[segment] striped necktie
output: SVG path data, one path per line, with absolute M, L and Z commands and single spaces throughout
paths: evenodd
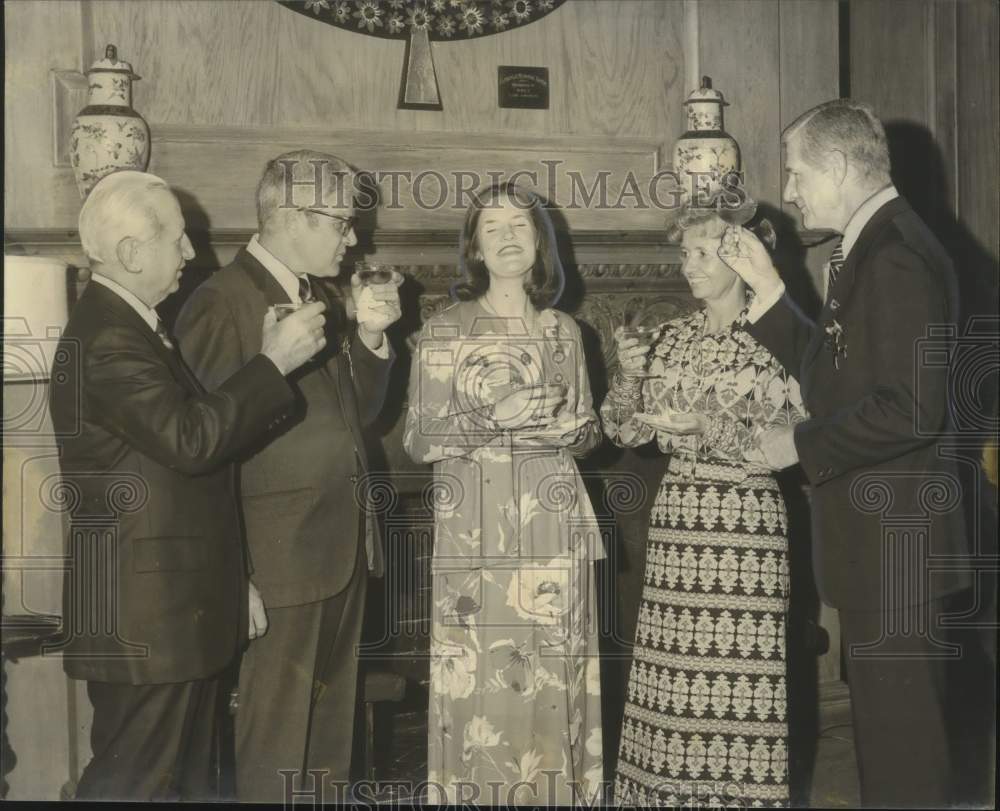
M 303 275 L 298 276 L 298 289 L 300 301 L 304 304 L 311 302 L 314 300 L 311 288 L 311 285 L 307 275 L 303 274 Z
M 829 272 L 827 290 L 827 298 L 829 298 L 836 280 L 843 268 L 845 263 L 845 256 L 843 250 L 843 237 L 840 235 L 829 260 Z
M 155 329 L 156 334 L 166 348 L 171 351 L 174 351 L 175 346 L 163 324 L 158 320 Z

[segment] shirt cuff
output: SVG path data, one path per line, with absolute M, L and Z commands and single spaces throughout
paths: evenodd
M 358 339 L 374 356 L 382 360 L 389 360 L 389 345 L 387 337 L 383 334 L 383 338 L 381 343 L 377 349 L 371 349 L 359 336 Z
M 755 323 L 770 309 L 780 300 L 785 293 L 786 289 L 783 282 L 779 282 L 778 286 L 769 293 L 763 296 L 755 296 L 747 310 L 746 319 L 751 324 Z

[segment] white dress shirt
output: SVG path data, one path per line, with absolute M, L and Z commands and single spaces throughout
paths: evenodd
M 92 272 L 91 280 L 110 290 L 126 302 L 149 326 L 151 330 L 155 333 L 159 324 L 159 317 L 155 310 L 151 308 L 143 302 L 133 293 L 112 279 L 97 272 Z
M 900 195 L 891 183 L 863 202 L 854 213 L 845 227 L 841 244 L 843 255 L 846 260 L 862 231 L 877 211 L 884 205 Z M 755 298 L 748 310 L 747 319 L 750 323 L 754 323 L 775 304 L 786 293 L 783 281 L 769 296 Z M 823 266 L 823 297 L 825 301 L 829 280 L 829 261 Z
M 247 246 L 247 252 L 263 265 L 279 284 L 288 296 L 291 302 L 299 304 L 303 303 L 299 294 L 299 276 L 278 259 L 259 242 L 259 234 L 254 234 Z M 389 350 L 387 341 L 384 337 L 378 349 L 368 349 L 377 357 L 384 360 L 389 358 Z

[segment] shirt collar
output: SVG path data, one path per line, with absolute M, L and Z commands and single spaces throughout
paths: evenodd
M 259 234 L 254 234 L 247 246 L 247 252 L 263 265 L 280 285 L 293 303 L 301 303 L 299 292 L 299 276 L 278 259 L 259 242 Z
M 890 183 L 867 199 L 855 212 L 847 224 L 843 233 L 842 246 L 843 254 L 846 259 L 861 233 L 861 232 L 874 215 L 882 206 L 899 196 L 893 184 Z
M 143 302 L 133 293 L 112 279 L 97 272 L 92 272 L 91 280 L 101 285 L 117 295 L 129 305 L 150 327 L 155 333 L 159 324 L 159 317 L 155 310 L 151 308 Z

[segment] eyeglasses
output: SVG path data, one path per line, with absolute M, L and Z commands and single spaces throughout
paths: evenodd
M 348 217 L 332 214 L 312 208 L 304 207 L 297 207 L 298 211 L 306 212 L 320 215 L 335 220 L 338 224 L 336 227 L 341 236 L 345 236 L 356 227 L 357 217 L 352 215 Z

